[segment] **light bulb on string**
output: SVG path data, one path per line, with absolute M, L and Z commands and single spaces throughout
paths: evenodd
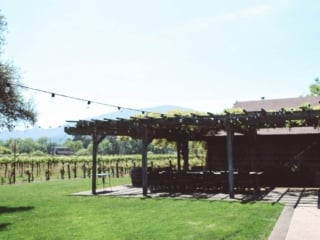
M 89 109 L 91 104 L 91 101 L 87 101 L 87 109 Z
M 8 85 L 7 84 L 4 90 L 7 95 L 10 91 L 10 86 Z

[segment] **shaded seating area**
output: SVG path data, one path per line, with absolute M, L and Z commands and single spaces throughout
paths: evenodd
M 202 192 L 207 193 L 228 192 L 228 171 L 187 171 L 165 170 L 153 170 L 148 172 L 149 188 L 150 192 L 167 192 L 171 193 L 174 192 L 185 193 Z M 254 192 L 260 190 L 260 179 L 264 172 L 240 171 L 234 171 L 235 181 L 234 188 L 236 192 Z
M 144 195 L 148 194 L 149 189 L 153 191 L 183 192 L 194 191 L 222 191 L 228 192 L 231 199 L 236 191 L 242 191 L 254 189 L 258 190 L 265 174 L 264 170 L 269 162 L 259 155 L 261 139 L 258 131 L 265 129 L 284 129 L 290 122 L 290 127 L 307 128 L 318 128 L 320 124 L 320 110 L 282 110 L 269 112 L 262 109 L 258 111 L 244 111 L 240 113 L 229 113 L 217 115 L 211 113 L 168 116 L 163 114 L 149 116 L 146 114 L 128 119 L 122 119 L 112 120 L 108 119 L 100 120 L 83 120 L 72 122 L 73 126 L 66 127 L 64 132 L 74 135 L 92 135 L 93 144 L 92 167 L 93 174 L 92 183 L 92 193 L 96 195 L 96 179 L 97 151 L 99 143 L 108 135 L 117 136 L 128 136 L 142 140 L 141 161 L 141 185 Z M 177 150 L 177 169 L 148 171 L 148 146 L 152 140 L 162 138 L 176 142 Z M 207 160 L 205 170 L 190 171 L 188 145 L 189 141 L 203 141 L 208 143 Z M 307 153 L 314 152 L 319 156 L 317 149 L 320 133 L 315 133 L 313 137 L 314 144 L 303 148 L 296 156 L 299 156 L 293 161 L 300 163 Z M 272 151 L 275 144 L 281 146 L 284 142 L 272 142 Z M 240 163 L 244 158 L 246 162 L 244 170 Z M 280 158 L 277 163 L 270 162 L 274 165 L 282 162 Z M 276 157 L 281 156 L 279 150 Z

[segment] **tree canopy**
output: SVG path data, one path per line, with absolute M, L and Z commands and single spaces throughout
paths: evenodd
M 310 85 L 310 94 L 313 96 L 320 96 L 320 82 L 319 78 L 316 78 L 314 83 Z
M 4 44 L 4 32 L 5 34 L 7 24 L 4 17 L 2 16 L 0 11 L 0 129 L 6 128 L 9 129 L 13 129 L 16 123 L 20 121 L 27 122 L 34 124 L 36 121 L 36 114 L 33 105 L 32 101 L 28 100 L 24 98 L 19 90 L 19 88 L 16 84 L 19 80 L 19 75 L 15 67 L 11 64 L 3 62 L 2 55 L 2 47 Z

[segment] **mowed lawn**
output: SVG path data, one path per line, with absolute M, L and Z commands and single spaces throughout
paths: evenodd
M 263 203 L 258 202 L 243 204 L 236 202 L 187 199 L 180 200 L 167 198 L 129 198 L 96 196 L 92 197 L 69 196 L 73 193 L 90 189 L 91 183 L 89 179 L 80 179 L 78 180 L 70 180 L 30 183 L 15 185 L 6 185 L 0 186 L 0 240 L 13 239 L 91 239 L 129 239 L 229 239 L 267 239 L 283 207 L 277 204 Z M 128 177 L 111 181 L 115 186 L 129 181 Z

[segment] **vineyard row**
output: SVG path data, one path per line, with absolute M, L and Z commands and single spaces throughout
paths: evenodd
M 90 178 L 92 173 L 92 157 L 60 156 L 34 157 L 20 156 L 16 157 L 12 156 L 0 157 L 0 183 L 5 184 L 7 183 L 12 184 L 17 182 L 48 181 L 52 179 Z M 97 159 L 97 173 L 103 173 L 107 172 L 111 175 L 109 176 L 118 178 L 129 174 L 131 168 L 141 166 L 141 155 L 121 155 L 117 156 L 99 156 Z M 148 161 L 149 167 L 154 168 L 170 166 L 175 168 L 176 159 L 175 155 L 150 154 L 148 157 Z M 203 166 L 203 160 L 191 156 L 189 162 L 191 166 Z

